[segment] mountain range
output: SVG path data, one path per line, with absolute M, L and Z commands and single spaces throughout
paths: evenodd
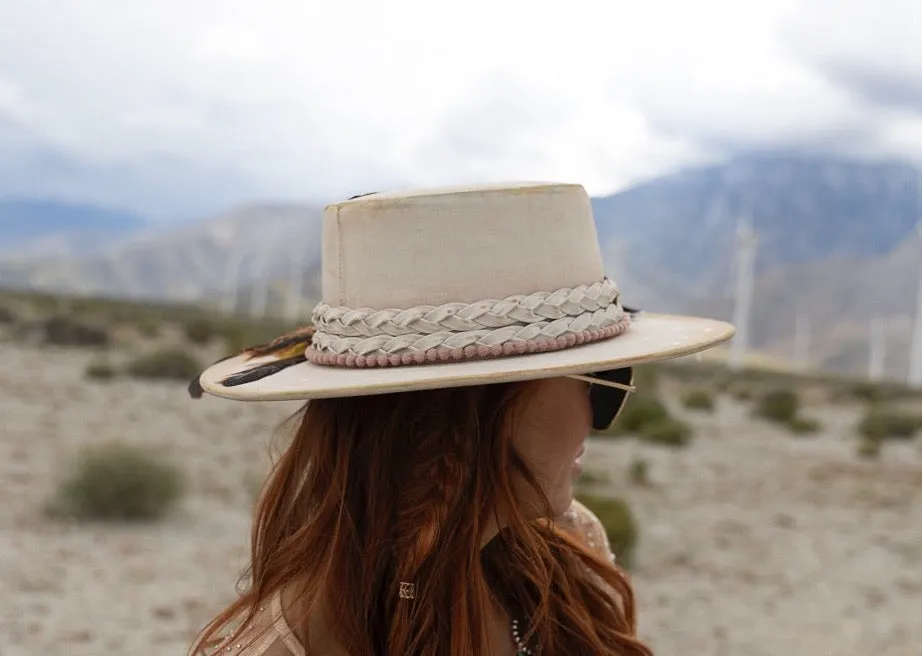
M 841 372 L 863 374 L 867 361 L 868 324 L 873 316 L 884 321 L 889 343 L 888 376 L 903 377 L 922 254 L 922 242 L 912 229 L 922 214 L 919 170 L 898 162 L 871 162 L 779 153 L 742 155 L 720 165 L 692 168 L 645 182 L 613 195 L 592 200 L 607 273 L 617 280 L 630 304 L 657 311 L 691 312 L 731 318 L 737 227 L 743 219 L 751 225 L 758 239 L 751 346 L 780 358 L 792 357 L 796 316 L 810 330 L 810 367 Z M 121 225 L 116 215 L 85 224 L 75 220 L 64 234 L 102 234 L 102 241 L 92 249 L 78 248 L 66 255 L 34 246 L 55 238 L 57 227 L 25 237 L 20 226 L 17 251 L 32 253 L 31 257 L 4 258 L 0 247 L 0 285 L 136 297 L 203 301 L 244 310 L 282 312 L 288 289 L 301 288 L 301 314 L 319 297 L 320 207 L 264 204 L 237 208 L 219 217 L 155 229 L 129 214 Z M 11 243 L 9 228 L 0 217 L 0 244 Z
M 0 285 L 19 288 L 26 287 L 58 292 L 150 299 L 222 302 L 228 292 L 260 280 L 279 278 L 289 282 L 291 265 L 297 263 L 302 270 L 312 270 L 320 254 L 319 240 L 321 207 L 262 204 L 237 208 L 219 217 L 151 230 L 139 230 L 119 236 L 115 244 L 80 257 L 37 256 L 0 259 Z M 309 281 L 305 281 L 305 293 L 312 293 Z
M 628 269 L 649 280 L 656 280 L 658 296 L 674 301 L 673 295 L 686 299 L 724 294 L 732 282 L 737 226 L 744 219 L 758 235 L 757 275 L 777 268 L 838 258 L 878 258 L 893 252 L 911 233 L 921 214 L 920 171 L 900 162 L 869 163 L 807 156 L 758 154 L 736 159 L 724 165 L 691 169 L 643 183 L 620 193 L 593 201 L 602 243 L 620 243 L 626 250 Z
M 870 321 L 881 320 L 887 340 L 886 372 L 894 378 L 906 377 L 911 328 L 922 264 L 922 242 L 914 229 L 922 215 L 922 171 L 898 162 L 866 162 L 798 155 L 758 154 L 738 158 L 723 165 L 684 170 L 593 201 L 602 242 L 621 255 L 622 281 L 628 299 L 633 289 L 641 293 L 637 303 L 652 310 L 699 313 L 728 320 L 732 318 L 737 228 L 744 219 L 757 235 L 756 272 L 750 340 L 753 347 L 782 359 L 794 360 L 797 322 L 808 342 L 809 362 L 795 364 L 839 373 L 862 374 L 868 369 Z
M 122 239 L 151 227 L 144 218 L 129 211 L 106 208 L 84 203 L 70 203 L 47 199 L 0 199 L 0 256 L 52 256 L 63 257 L 86 256 L 101 251 Z

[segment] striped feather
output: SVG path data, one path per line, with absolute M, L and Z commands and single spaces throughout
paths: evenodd
M 314 326 L 308 324 L 274 339 L 270 342 L 245 348 L 240 354 L 248 359 L 271 356 L 273 360 L 231 375 L 222 380 L 221 384 L 227 388 L 253 382 L 274 374 L 296 364 L 306 361 L 305 352 L 310 345 L 315 331 Z M 199 376 L 188 383 L 187 389 L 190 396 L 195 399 L 201 398 L 204 393 Z M 217 364 L 236 356 L 231 355 L 214 362 Z
M 306 357 L 303 352 L 297 355 L 265 363 L 231 375 L 222 380 L 221 384 L 226 387 L 232 387 L 254 382 L 275 374 L 289 367 L 306 361 Z

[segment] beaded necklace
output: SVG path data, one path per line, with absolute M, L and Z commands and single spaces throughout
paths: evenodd
M 511 627 L 514 643 L 515 641 L 516 651 L 515 656 L 532 656 L 533 652 L 525 643 L 520 633 L 518 621 L 519 620 L 513 619 L 511 623 Z

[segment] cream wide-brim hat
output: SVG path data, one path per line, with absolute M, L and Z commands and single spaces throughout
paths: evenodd
M 554 183 L 515 183 L 369 194 L 325 207 L 322 235 L 322 300 L 313 311 L 311 327 L 210 366 L 196 381 L 204 391 L 220 397 L 246 401 L 291 400 L 364 395 L 525 380 L 594 372 L 693 354 L 733 338 L 734 327 L 723 321 L 689 316 L 635 313 L 624 309 L 617 285 L 605 276 L 589 197 L 581 185 Z

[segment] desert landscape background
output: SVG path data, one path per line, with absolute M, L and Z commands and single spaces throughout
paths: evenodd
M 752 368 L 731 375 L 716 353 L 714 360 L 691 359 L 639 369 L 640 390 L 610 435 L 593 435 L 579 492 L 602 517 L 620 559 L 629 566 L 638 597 L 641 633 L 657 654 L 850 655 L 909 656 L 922 642 L 922 459 L 922 395 L 892 383 L 873 385 L 854 379 L 790 374 Z M 275 429 L 300 406 L 291 403 L 239 404 L 208 397 L 190 400 L 185 383 L 199 366 L 287 327 L 217 315 L 195 308 L 8 293 L 0 296 L 0 464 L 0 485 L 5 492 L 0 519 L 0 653 L 4 656 L 74 656 L 121 653 L 155 656 L 184 654 L 194 634 L 233 594 L 246 562 L 251 507 L 274 454 L 284 447 L 288 433 Z
M 638 368 L 641 385 L 612 431 L 591 437 L 578 495 L 598 514 L 637 588 L 641 634 L 660 655 L 919 656 L 922 652 L 922 110 L 922 2 L 853 0 L 695 1 L 549 3 L 315 2 L 57 2 L 0 0 L 0 516 L 0 656 L 183 655 L 196 630 L 233 596 L 246 562 L 251 509 L 274 456 L 289 437 L 279 426 L 297 404 L 246 405 L 187 395 L 186 383 L 208 363 L 308 321 L 322 295 L 322 232 L 326 205 L 373 192 L 526 180 L 579 183 L 589 196 L 603 267 L 631 308 L 731 320 L 740 329 L 731 343 L 694 358 Z

